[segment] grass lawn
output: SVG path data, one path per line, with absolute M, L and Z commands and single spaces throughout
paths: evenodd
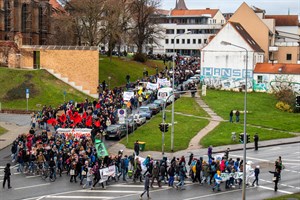
M 126 137 L 121 140 L 122 145 L 123 143 L 128 148 L 133 149 L 133 145 L 136 140 L 146 142 L 145 151 L 162 151 L 162 134 L 159 129 L 159 125 L 162 121 L 162 115 L 160 112 L 144 125 L 140 127 L 133 133 L 129 135 L 129 142 L 130 143 L 126 144 Z M 199 119 L 192 117 L 188 117 L 176 114 L 175 115 L 175 123 L 176 121 L 174 132 L 174 151 L 182 150 L 187 148 L 191 138 L 195 136 L 198 132 L 200 130 L 208 124 L 208 120 L 203 119 Z M 165 152 L 170 152 L 171 148 L 171 128 L 169 125 L 169 131 L 165 135 Z M 171 113 L 167 113 L 167 117 L 166 122 L 171 124 Z
M 296 193 L 294 194 L 284 195 L 282 196 L 265 199 L 268 200 L 297 200 L 295 199 L 300 200 L 300 193 Z
M 83 101 L 88 96 L 79 92 L 63 82 L 57 79 L 53 76 L 47 72 L 43 70 L 23 70 L 3 68 L 1 66 L 0 71 L 0 80 L 1 84 L 0 91 L 0 100 L 3 109 L 11 109 L 26 110 L 26 106 L 25 89 L 28 88 L 30 89 L 30 94 L 28 104 L 29 110 L 39 110 L 42 108 L 37 106 L 38 104 L 43 105 L 51 105 L 54 107 L 58 106 L 64 101 L 64 97 L 63 92 L 66 91 L 66 101 L 70 100 L 77 101 Z
M 108 85 L 109 83 L 108 79 L 109 75 L 111 78 L 110 82 L 111 88 L 118 86 L 121 86 L 126 84 L 126 76 L 130 74 L 130 81 L 133 82 L 143 77 L 143 73 L 145 67 L 149 75 L 157 73 L 156 72 L 156 66 L 158 67 L 160 72 L 164 67 L 162 62 L 149 60 L 145 64 L 133 61 L 131 59 L 122 57 L 120 58 L 116 57 L 112 57 L 111 62 L 109 57 L 105 56 L 100 56 L 99 67 L 99 79 L 101 83 L 104 79 Z
M 193 98 L 187 97 L 180 97 L 176 102 L 174 108 L 175 112 L 180 112 L 186 114 L 187 114 L 204 117 L 209 117 L 209 116 L 198 104 Z M 171 105 L 165 110 L 171 111 Z
M 217 127 L 208 134 L 201 139 L 200 144 L 204 147 L 208 147 L 209 145 L 218 146 L 226 145 L 231 144 L 238 144 L 239 142 L 239 134 L 244 132 L 243 131 L 243 127 L 244 127 L 242 123 L 237 123 L 221 122 Z M 271 130 L 268 130 L 255 127 L 247 126 L 247 132 L 250 136 L 250 141 L 253 142 L 253 137 L 255 133 L 258 133 L 260 141 L 274 139 L 285 138 L 294 137 L 294 135 L 289 133 Z M 233 142 L 231 139 L 232 132 L 236 132 L 236 142 Z
M 277 101 L 273 95 L 265 93 L 257 93 L 253 92 L 247 94 L 247 111 L 249 112 L 247 115 L 247 124 L 250 124 L 265 127 L 281 130 L 289 131 L 294 132 L 300 132 L 300 125 L 299 121 L 300 117 L 300 113 L 291 113 L 283 112 L 275 108 Z M 202 97 L 209 107 L 215 111 L 220 116 L 227 120 L 229 119 L 229 114 L 230 110 L 244 110 L 244 93 L 233 92 L 227 91 L 211 90 L 207 90 L 207 96 Z M 244 115 L 242 113 L 240 116 L 240 123 L 243 124 Z
M 8 131 L 4 128 L 0 126 L 0 135 L 4 134 L 4 133 Z

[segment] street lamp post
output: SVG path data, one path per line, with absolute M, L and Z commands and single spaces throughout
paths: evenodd
M 176 38 L 182 35 L 188 34 L 192 32 L 190 31 L 188 31 L 182 34 L 176 35 L 174 36 L 173 51 L 174 55 L 173 58 L 172 75 L 172 90 L 174 94 L 175 84 L 174 86 L 175 80 L 175 55 L 176 57 L 175 46 Z M 175 98 L 173 95 L 172 104 L 172 117 L 171 121 L 172 119 L 171 135 L 171 150 L 173 153 L 174 149 L 174 104 Z
M 234 46 L 241 49 L 245 50 L 246 54 L 246 64 L 245 81 L 245 85 L 244 102 L 244 133 L 243 138 L 244 136 L 243 151 L 243 177 L 242 194 L 242 199 L 245 200 L 246 198 L 246 144 L 247 140 L 246 125 L 247 115 L 246 117 L 247 111 L 247 80 L 248 62 L 248 50 L 245 48 L 238 45 L 233 44 L 229 42 L 223 41 L 220 43 L 223 45 L 227 45 Z
M 109 83 L 109 91 L 110 89 L 110 83 L 111 77 L 110 76 L 108 77 Z

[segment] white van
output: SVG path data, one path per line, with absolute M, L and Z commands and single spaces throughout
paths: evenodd
M 171 103 L 173 101 L 174 97 L 173 93 L 173 89 L 169 87 L 165 88 L 163 88 L 159 89 L 157 95 L 157 99 L 161 99 L 165 101 L 168 99 L 168 103 Z

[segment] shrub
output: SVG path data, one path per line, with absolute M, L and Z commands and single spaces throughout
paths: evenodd
M 293 110 L 289 104 L 288 104 L 284 102 L 280 101 L 276 104 L 276 108 L 285 112 L 293 112 Z
M 136 53 L 133 58 L 134 61 L 141 62 L 143 63 L 147 61 L 147 55 L 142 53 Z

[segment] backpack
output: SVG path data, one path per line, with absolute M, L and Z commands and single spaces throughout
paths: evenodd
M 193 173 L 196 173 L 196 165 L 193 165 L 192 168 Z
M 216 172 L 216 166 L 215 165 L 212 165 L 210 166 L 211 172 Z

